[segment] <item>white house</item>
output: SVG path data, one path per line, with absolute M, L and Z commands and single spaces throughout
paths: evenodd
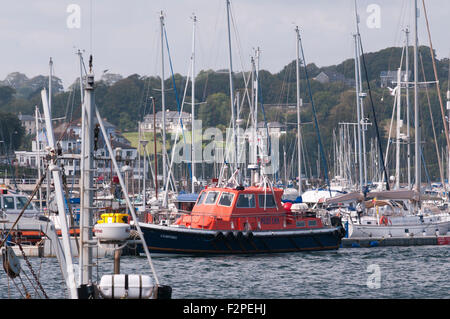
M 190 129 L 191 125 L 191 114 L 185 112 L 181 112 L 181 123 L 180 122 L 180 114 L 178 111 L 174 111 L 166 110 L 166 114 L 165 118 L 166 124 L 166 132 L 175 134 L 177 131 L 181 132 L 181 124 L 182 124 L 184 130 Z M 163 126 L 162 124 L 163 120 L 162 121 L 163 111 L 156 112 L 155 120 L 153 114 L 148 114 L 144 117 L 144 121 L 140 123 L 141 129 L 144 132 L 154 132 L 154 121 L 155 123 L 156 129 L 159 133 L 161 131 Z

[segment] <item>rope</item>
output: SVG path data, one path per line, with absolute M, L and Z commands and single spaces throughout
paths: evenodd
M 433 116 L 431 108 L 431 103 L 427 85 L 425 87 L 428 105 L 432 127 L 435 145 L 438 162 L 439 170 L 440 175 L 442 184 L 443 184 L 444 190 L 446 193 L 446 187 L 445 185 L 443 171 L 439 149 L 437 142 L 437 140 L 435 128 Z M 421 52 L 419 55 L 420 57 L 422 73 L 423 74 L 424 82 L 426 82 L 426 78 L 425 73 L 422 56 Z M 426 170 L 426 168 L 425 161 L 424 162 L 424 166 Z
M 171 57 L 170 52 L 167 35 L 166 29 L 164 26 L 164 32 L 166 43 L 167 50 L 169 61 L 169 63 L 172 75 L 172 78 L 177 105 L 178 110 L 179 114 L 179 119 L 182 131 L 183 138 L 185 145 L 186 143 L 186 139 L 185 137 L 183 123 L 181 115 L 181 110 L 179 98 L 176 86 Z M 191 180 L 192 178 L 192 169 L 190 164 L 188 161 L 188 168 L 190 175 Z M 167 194 L 167 190 L 166 188 L 166 192 Z M 187 87 L 187 82 L 186 85 Z M 170 180 L 170 175 L 169 178 Z
M 359 40 L 361 51 L 361 55 L 364 68 L 365 77 L 368 89 L 370 101 L 371 103 L 372 114 L 374 119 L 374 123 L 376 131 L 377 138 L 380 154 L 381 164 L 383 169 L 386 185 L 386 190 L 390 190 L 389 181 L 386 168 L 385 163 L 383 156 L 383 152 L 382 148 L 381 141 L 378 124 L 377 122 L 372 93 L 368 77 L 368 73 L 362 44 L 362 40 L 359 36 Z
M 308 75 L 306 59 L 305 59 L 303 47 L 300 35 L 299 33 L 299 38 L 298 38 L 300 45 L 304 67 L 307 84 L 309 96 L 311 101 L 316 129 L 316 131 L 318 138 L 321 156 L 321 158 L 324 168 L 325 172 L 324 173 L 326 182 L 329 190 L 330 196 L 331 196 L 330 182 L 329 180 L 327 163 L 322 143 L 320 134 L 320 130 L 317 118 L 316 111 L 313 98 L 312 93 L 309 77 Z
M 25 261 L 39 288 L 42 292 L 44 295 L 47 300 L 48 298 L 48 297 L 38 278 L 35 273 L 30 262 L 25 253 L 22 246 L 18 241 L 17 244 L 18 245 L 23 257 Z
M 439 80 L 437 72 L 436 64 L 433 47 L 432 43 L 430 30 L 428 18 L 425 4 L 425 0 L 422 0 L 423 7 L 429 41 L 430 47 L 430 54 L 432 58 L 433 69 L 435 77 L 437 93 L 439 100 L 441 112 L 445 134 L 447 145 L 450 149 L 450 138 L 446 120 L 444 119 L 446 118 L 444 110 L 442 98 L 440 90 Z

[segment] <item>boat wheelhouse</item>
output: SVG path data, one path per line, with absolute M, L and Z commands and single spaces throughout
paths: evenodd
M 251 187 L 243 189 L 223 188 L 214 187 L 203 190 L 200 194 L 191 214 L 186 214 L 180 217 L 174 224 L 190 228 L 229 231 L 258 231 L 300 229 L 311 229 L 322 228 L 323 224 L 321 219 L 306 213 L 294 215 L 291 211 L 285 209 L 281 203 L 282 189 L 276 189 L 273 190 L 256 187 Z

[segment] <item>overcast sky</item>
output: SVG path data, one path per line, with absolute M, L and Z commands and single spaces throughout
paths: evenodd
M 164 10 L 167 32 L 174 72 L 186 75 L 189 65 L 192 37 L 192 13 L 198 16 L 196 48 L 196 70 L 228 68 L 228 47 L 225 0 L 21 0 L 4 2 L 0 11 L 0 39 L 2 46 L 0 64 L 0 80 L 4 79 L 7 74 L 17 71 L 24 73 L 29 77 L 48 74 L 49 56 L 54 60 L 55 75 L 61 78 L 65 87 L 71 84 L 80 72 L 75 51 L 79 48 L 85 50 L 85 61 L 91 51 L 94 56 L 94 71 L 98 79 L 105 70 L 125 76 L 135 73 L 142 75 L 160 75 L 159 13 Z M 257 46 L 261 48 L 260 68 L 275 73 L 295 58 L 295 24 L 300 27 L 307 64 L 315 62 L 319 67 L 335 64 L 352 57 L 354 52 L 352 35 L 355 31 L 354 0 L 232 0 L 233 24 L 233 69 L 237 71 L 250 69 L 250 57 Z M 413 26 L 412 13 L 413 0 L 358 0 L 361 33 L 365 52 L 371 52 L 391 46 L 401 46 L 404 40 L 403 28 Z M 448 57 L 450 50 L 449 32 L 450 26 L 450 2 L 446 0 L 426 0 L 428 15 L 430 21 L 433 43 L 439 58 Z M 419 0 L 420 13 L 419 28 L 419 40 L 423 45 L 428 43 L 421 0 Z M 76 11 L 68 11 L 71 5 L 78 5 L 80 9 L 80 25 L 77 29 Z M 170 75 L 170 68 L 166 64 L 166 78 Z M 379 20 L 375 9 L 373 5 L 380 9 Z

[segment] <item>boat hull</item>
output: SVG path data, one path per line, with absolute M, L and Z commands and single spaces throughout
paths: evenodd
M 349 224 L 348 227 L 348 238 L 356 238 L 375 237 L 379 238 L 384 237 L 394 237 L 417 236 L 423 236 L 446 235 L 449 229 L 450 222 L 441 222 L 437 223 L 433 223 L 401 225 L 371 225 Z
M 341 226 L 332 228 L 309 230 L 257 231 L 253 232 L 223 231 L 218 231 L 195 229 L 180 227 L 162 226 L 153 224 L 139 223 L 141 229 L 150 252 L 156 254 L 246 254 L 275 253 L 308 251 L 323 250 L 338 250 L 343 234 Z

